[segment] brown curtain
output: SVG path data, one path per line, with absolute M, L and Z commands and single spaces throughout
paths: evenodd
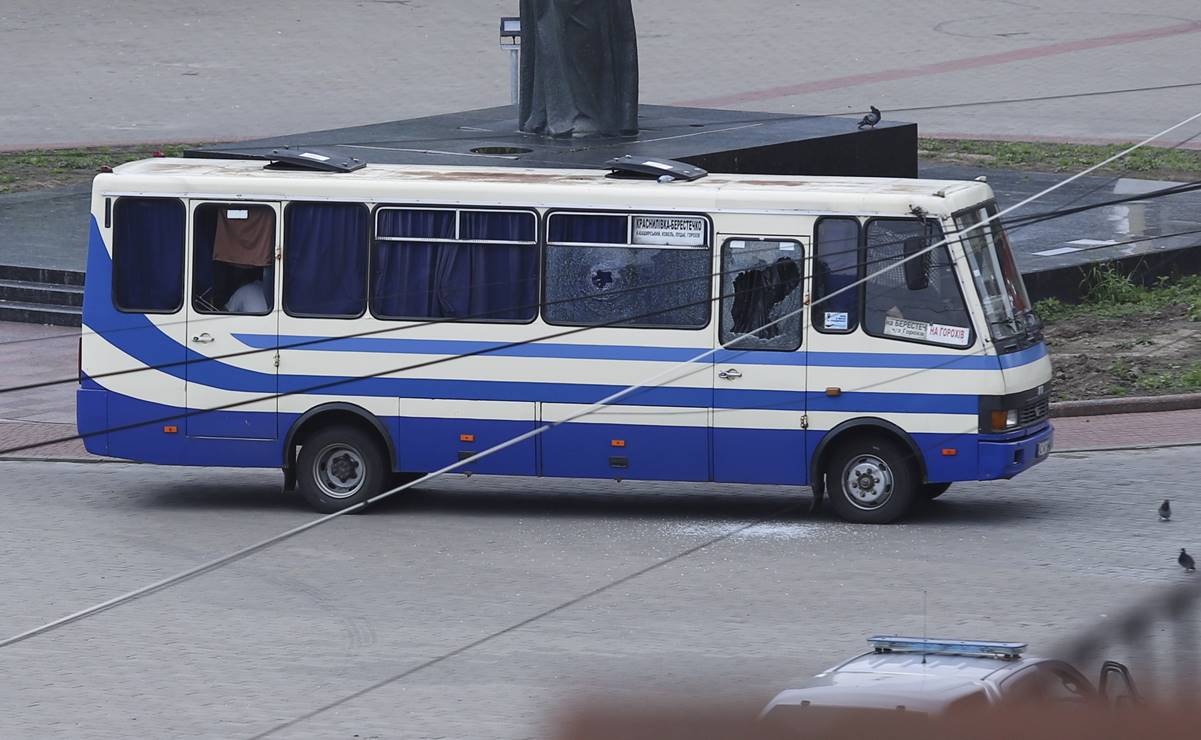
M 274 256 L 274 214 L 271 209 L 262 207 L 246 208 L 222 208 L 218 217 L 213 250 L 213 260 L 241 266 L 262 267 L 272 264 Z M 236 217 L 230 218 L 232 212 Z

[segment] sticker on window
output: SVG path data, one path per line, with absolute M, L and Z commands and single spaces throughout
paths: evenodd
M 242 209 L 232 209 L 226 211 L 226 218 L 233 220 L 244 220 L 248 218 L 248 210 Z
M 848 312 L 825 312 L 824 319 L 824 328 L 828 330 L 847 330 L 849 326 L 849 316 Z
M 633 226 L 632 243 L 638 245 L 679 246 L 701 247 L 705 245 L 705 219 L 697 217 L 654 216 L 633 216 Z
M 966 327 L 958 327 L 897 318 L 890 316 L 886 316 L 883 331 L 884 335 L 907 339 L 931 342 L 956 346 L 964 346 L 968 345 L 969 331 Z

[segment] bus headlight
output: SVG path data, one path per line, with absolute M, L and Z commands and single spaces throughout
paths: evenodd
M 993 410 L 991 413 L 991 425 L 993 431 L 1001 432 L 1018 427 L 1018 411 L 1015 409 L 1007 410 Z

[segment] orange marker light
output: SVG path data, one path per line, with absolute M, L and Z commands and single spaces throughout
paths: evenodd
M 617 448 L 621 448 L 626 446 L 625 440 L 617 439 L 612 439 L 611 442 L 611 446 Z
M 943 456 L 957 456 L 957 449 L 953 448 L 945 448 L 940 451 Z
M 167 425 L 163 427 L 163 432 L 166 433 L 173 434 L 178 432 L 177 426 L 173 425 Z
M 825 392 L 828 397 L 836 397 L 840 396 L 842 392 L 840 387 L 827 387 Z
M 466 442 L 470 443 L 475 441 L 475 434 L 460 434 L 459 437 L 460 442 Z

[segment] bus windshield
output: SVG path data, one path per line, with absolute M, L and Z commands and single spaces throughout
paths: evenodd
M 962 235 L 961 240 L 968 262 L 994 341 L 1003 341 L 1024 334 L 1029 326 L 1035 321 L 1021 276 L 1017 269 L 1010 245 L 999 220 L 995 219 L 983 225 L 979 225 L 997 213 L 996 204 L 991 202 L 961 212 L 955 216 L 956 227 Z

